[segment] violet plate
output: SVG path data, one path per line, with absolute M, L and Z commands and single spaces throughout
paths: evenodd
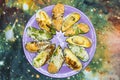
M 92 46 L 90 48 L 86 49 L 90 57 L 90 58 L 87 62 L 83 62 L 81 61 L 83 65 L 83 69 L 85 69 L 85 67 L 89 64 L 93 57 L 96 49 L 96 34 L 93 26 L 91 22 L 85 14 L 81 11 L 73 7 L 66 5 L 65 6 L 65 10 L 64 17 L 73 12 L 76 12 L 80 14 L 81 16 L 80 20 L 77 22 L 80 23 L 80 22 L 88 24 L 90 28 L 90 30 L 87 34 L 83 34 L 92 40 Z M 69 68 L 64 64 L 58 73 L 54 74 L 50 74 L 47 70 L 47 68 L 48 64 L 46 64 L 40 68 L 35 68 L 33 65 L 33 69 L 34 68 L 39 72 L 47 76 L 57 78 L 63 78 L 71 76 L 76 74 L 80 72 L 81 71 L 77 72 L 76 71 L 69 69 L 71 68 Z M 33 41 L 33 39 L 31 39 L 31 38 L 27 36 L 26 31 L 27 27 L 32 26 L 36 28 L 40 29 L 35 19 L 35 15 L 33 15 L 28 22 L 25 28 L 23 36 L 23 47 L 25 55 L 30 64 L 32 65 L 32 61 L 33 59 L 37 54 L 38 53 L 34 53 L 36 54 L 28 52 L 25 48 L 25 44 L 28 42 Z M 55 5 L 51 5 L 51 6 L 46 7 L 41 10 L 47 11 L 46 12 L 51 18 L 52 14 L 52 10 L 54 6 Z

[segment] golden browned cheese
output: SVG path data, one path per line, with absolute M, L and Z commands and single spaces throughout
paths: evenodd
M 57 31 L 60 31 L 61 30 L 62 22 L 63 24 L 63 20 L 60 16 L 60 18 L 54 19 L 52 21 L 54 26 Z
M 49 62 L 48 71 L 48 72 L 53 73 L 53 74 L 57 72 L 58 70 L 56 66 L 51 62 L 50 64 Z
M 49 59 L 52 55 L 55 49 L 55 45 L 51 44 L 52 45 L 48 45 L 45 49 L 45 51 L 49 52 L 49 57 L 48 57 Z
M 55 50 L 51 58 L 50 59 L 48 66 L 48 72 L 53 74 L 58 72 L 62 66 L 62 65 L 64 61 L 64 59 L 62 49 L 59 45 Z
M 73 28 L 69 28 L 65 33 L 65 36 L 70 36 L 75 34 L 75 30 Z
M 55 49 L 55 45 L 51 44 L 47 46 L 44 51 L 48 52 L 49 54 L 47 57 L 46 61 L 48 61 L 48 58 L 49 60 L 52 55 Z
M 84 47 L 88 48 L 91 47 L 92 43 L 90 39 L 84 36 L 73 36 L 66 39 L 66 41 L 70 44 L 71 44 Z
M 26 50 L 28 50 L 28 51 L 33 53 L 36 52 L 43 50 L 48 46 L 50 45 L 49 42 L 41 42 L 31 41 L 33 42 L 28 42 L 25 46 Z
M 74 25 L 80 18 L 80 14 L 78 13 L 72 12 L 74 13 L 70 13 L 65 19 L 63 23 L 62 30 L 64 32 Z
M 63 23 L 63 19 L 64 11 L 64 5 L 59 3 L 56 5 L 55 5 L 52 11 L 53 16 L 52 17 L 53 27 L 58 31 L 60 31 Z
M 53 18 L 61 17 L 64 13 L 64 5 L 59 3 L 55 5 L 52 12 L 53 12 Z
M 70 67 L 72 68 L 70 69 L 79 70 L 80 66 L 76 64 L 78 63 L 77 62 L 73 60 L 68 57 L 67 58 L 66 56 L 65 61 L 69 66 Z
M 89 32 L 90 29 L 88 25 L 84 23 L 78 23 L 80 24 L 76 24 L 70 28 L 65 31 L 65 36 L 71 36 L 75 35 L 82 34 Z
M 42 66 L 49 60 L 52 55 L 55 48 L 55 46 L 53 45 L 48 45 L 50 46 L 46 47 L 46 49 L 40 52 L 33 60 L 33 67 L 34 65 L 37 69 L 38 68 Z
M 89 26 L 88 25 L 84 23 L 81 23 L 77 25 L 78 29 L 79 29 L 83 32 L 80 33 L 87 33 L 89 30 Z
M 39 10 L 36 14 L 36 20 L 40 28 L 49 32 L 50 30 L 49 26 L 50 28 L 51 26 L 51 21 L 49 17 L 45 11 Z
M 68 66 L 69 67 L 74 70 L 78 71 L 82 69 L 82 64 L 77 57 L 73 54 L 71 50 L 67 48 L 64 49 L 65 58 L 65 62 Z
M 27 43 L 25 47 L 27 51 L 28 50 L 30 52 L 37 52 L 39 50 L 39 46 L 38 46 L 37 42 L 30 42 L 28 43 Z

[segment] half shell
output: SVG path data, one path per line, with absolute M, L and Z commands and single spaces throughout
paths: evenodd
M 36 14 L 36 20 L 40 28 L 49 32 L 50 32 L 50 28 L 48 27 L 51 27 L 51 20 L 45 11 L 41 10 L 39 10 Z
M 70 44 L 71 44 L 84 47 L 88 48 L 91 47 L 92 44 L 90 39 L 84 36 L 72 36 L 74 37 L 70 37 L 65 40 Z
M 58 72 L 60 68 L 61 68 L 64 61 L 63 53 L 61 47 L 59 45 L 54 52 L 50 60 L 48 67 L 48 72 L 49 72 L 53 74 Z
M 33 41 L 31 42 L 26 43 L 25 48 L 27 49 L 25 50 L 29 50 L 27 51 L 34 53 L 32 52 L 37 52 L 43 50 L 49 45 L 51 44 L 49 42 L 45 42 L 41 41 L 42 42 Z
M 67 30 L 65 32 L 65 36 L 71 36 L 81 34 L 87 33 L 89 30 L 89 26 L 87 24 L 83 23 L 78 23 L 80 24 L 76 24 Z
M 80 14 L 78 13 L 74 13 L 76 12 L 69 14 L 65 19 L 63 23 L 62 30 L 64 32 L 74 25 L 80 18 Z
M 53 27 L 58 31 L 60 31 L 63 23 L 64 9 L 64 5 L 59 3 L 56 5 L 55 5 L 52 11 L 53 16 L 52 17 Z
M 52 38 L 52 34 L 51 34 L 48 32 L 43 30 L 37 29 L 33 27 L 28 27 L 26 32 L 28 33 L 26 34 L 35 40 L 40 41 L 44 40 L 48 40 Z
M 73 54 L 71 50 L 67 48 L 65 48 L 64 51 L 65 58 L 65 62 L 68 66 L 69 67 L 74 70 L 79 71 L 82 69 L 82 64 L 77 57 Z
M 55 46 L 53 45 L 48 45 L 50 46 L 46 47 L 46 49 L 40 52 L 33 60 L 33 67 L 34 65 L 37 69 L 38 68 L 42 66 L 49 60 L 52 55 L 55 48 Z
M 70 50 L 81 60 L 85 62 L 89 60 L 89 56 L 87 52 L 84 47 L 72 45 L 69 45 Z

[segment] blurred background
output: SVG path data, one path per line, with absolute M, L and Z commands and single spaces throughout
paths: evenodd
M 0 80 L 120 80 L 120 0 L 0 0 Z M 58 2 L 62 2 L 64 4 L 69 5 L 75 7 L 85 13 L 89 18 L 92 22 L 96 31 L 97 39 L 97 46 L 95 55 L 93 59 L 90 64 L 86 67 L 86 69 L 82 71 L 78 74 L 67 78 L 61 79 L 57 79 L 51 78 L 41 74 L 34 69 L 27 61 L 23 51 L 22 44 L 22 38 L 23 32 L 27 22 L 36 11 L 44 7 L 58 3 Z

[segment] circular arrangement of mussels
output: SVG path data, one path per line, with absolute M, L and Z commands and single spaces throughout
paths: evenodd
M 76 23 L 80 20 L 81 16 L 79 13 L 75 12 L 71 13 L 65 17 L 63 17 L 64 15 L 64 5 L 59 3 L 56 5 L 55 5 L 52 11 L 52 20 L 45 11 L 41 10 L 39 10 L 36 14 L 36 19 L 38 26 L 39 24 L 39 29 L 33 28 L 35 27 L 29 26 L 27 29 L 27 34 L 31 39 L 32 37 L 33 41 L 26 43 L 25 47 L 28 52 L 33 53 L 33 54 L 37 52 L 38 53 L 37 56 L 34 57 L 33 62 L 32 61 L 34 67 L 39 68 L 45 64 L 46 64 L 47 61 L 48 66 L 47 71 L 48 69 L 48 72 L 53 74 L 58 72 L 64 63 L 71 69 L 76 71 L 80 71 L 82 68 L 83 67 L 81 61 L 85 62 L 89 60 L 89 56 L 86 50 L 84 49 L 89 48 L 90 48 L 92 44 L 91 40 L 87 37 L 83 35 L 89 32 L 89 27 L 87 24 L 83 23 Z

